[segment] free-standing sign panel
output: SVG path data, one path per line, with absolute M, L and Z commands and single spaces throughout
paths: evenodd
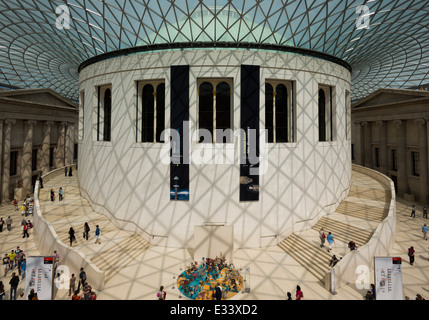
M 44 257 L 46 256 L 31 256 L 26 259 L 26 266 L 25 287 L 25 298 L 27 298 L 32 288 L 37 295 L 39 300 L 52 300 L 53 292 L 53 283 L 54 261 L 54 257 L 52 256 Z
M 402 275 L 402 262 L 400 257 L 374 257 L 374 276 L 375 280 L 376 300 L 403 300 Z

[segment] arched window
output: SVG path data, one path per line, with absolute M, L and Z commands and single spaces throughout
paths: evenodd
M 198 103 L 198 116 L 199 142 L 210 143 L 228 143 L 232 141 L 231 125 L 232 121 L 231 108 L 231 85 L 229 81 L 216 79 L 208 79 L 200 81 L 198 93 L 199 94 Z
M 161 135 L 165 127 L 165 86 L 164 82 L 154 81 L 142 82 L 138 84 L 139 92 L 139 100 L 137 104 L 137 142 L 149 142 L 147 143 L 165 142 L 161 139 Z
M 268 143 L 277 143 L 294 142 L 294 113 L 292 96 L 293 88 L 293 83 L 290 81 L 268 80 L 265 85 L 265 128 L 268 133 Z

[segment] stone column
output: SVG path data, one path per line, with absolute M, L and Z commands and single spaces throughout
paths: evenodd
M 58 136 L 57 149 L 55 163 L 56 161 L 56 167 L 58 168 L 66 165 L 65 162 L 65 143 L 66 127 L 67 123 L 65 122 L 61 122 L 60 127 L 61 125 L 61 129 Z
M 32 193 L 32 158 L 33 136 L 33 131 L 34 125 L 37 122 L 31 120 L 26 122 L 25 123 L 25 133 L 23 147 L 22 164 L 21 169 L 22 167 L 21 175 L 23 182 L 23 196 L 26 197 L 27 195 Z
M 356 140 L 355 140 L 353 144 L 354 146 L 354 159 L 355 157 L 354 163 L 358 165 L 363 165 L 364 162 L 362 161 L 363 157 L 363 151 L 362 153 L 364 143 L 363 136 L 362 131 L 363 133 L 361 122 L 354 122 L 355 130 L 356 130 L 354 136 Z
M 383 174 L 387 174 L 388 162 L 387 138 L 387 123 L 384 121 L 378 121 L 377 120 L 376 125 L 378 127 L 379 133 L 379 158 L 380 156 L 379 162 L 380 166 L 379 169 Z
M 46 174 L 49 170 L 50 169 L 49 164 L 50 151 L 51 135 L 51 130 L 53 123 L 52 121 L 48 121 L 43 123 L 43 135 L 42 150 L 42 154 L 41 158 L 40 165 L 42 171 L 42 175 Z
M 406 122 L 401 120 L 395 120 L 394 123 L 396 125 L 397 145 L 397 161 L 398 169 L 397 173 L 398 191 L 398 196 L 402 197 L 409 192 L 408 175 L 407 155 L 406 144 Z
M 368 168 L 373 168 L 373 159 L 372 138 L 372 127 L 371 122 L 362 122 L 363 129 L 364 133 L 364 166 Z
M 418 119 L 414 121 L 418 126 L 419 146 L 420 168 L 420 188 L 419 201 L 425 204 L 428 200 L 428 146 L 427 127 L 425 119 Z
M 4 122 L 4 132 L 3 155 L 3 173 L 2 196 L 2 202 L 7 202 L 11 200 L 9 191 L 10 171 L 10 163 L 11 141 L 11 136 L 12 124 L 16 124 L 16 120 L 6 119 Z
M 69 124 L 66 129 L 65 146 L 65 165 L 71 165 L 73 162 L 74 141 L 74 124 Z

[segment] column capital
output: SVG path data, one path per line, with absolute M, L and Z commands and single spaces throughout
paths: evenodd
M 52 121 L 44 121 L 43 123 L 49 126 L 51 126 L 55 123 Z
M 14 119 L 5 119 L 4 123 L 7 125 L 12 124 L 16 124 L 16 120 Z
M 415 119 L 414 122 L 415 124 L 422 125 L 426 124 L 426 120 L 424 119 Z
M 36 124 L 38 122 L 34 120 L 29 120 L 25 122 L 27 124 L 31 126 Z
M 393 124 L 397 126 L 401 126 L 405 124 L 406 123 L 402 120 L 395 120 L 394 119 Z
M 378 126 L 384 126 L 386 121 L 380 120 L 379 120 L 374 123 Z
M 361 124 L 361 126 L 366 127 L 367 127 L 369 122 L 365 121 L 362 121 Z

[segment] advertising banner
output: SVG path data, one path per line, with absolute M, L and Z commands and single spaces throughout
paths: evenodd
M 400 257 L 374 257 L 374 273 L 376 296 L 376 300 L 403 300 L 402 277 L 402 262 Z
M 25 282 L 25 296 L 26 300 L 32 288 L 34 291 L 37 295 L 39 300 L 52 300 L 53 294 L 53 284 L 54 262 L 54 257 L 35 256 L 31 256 L 26 259 L 26 275 L 24 280 Z

